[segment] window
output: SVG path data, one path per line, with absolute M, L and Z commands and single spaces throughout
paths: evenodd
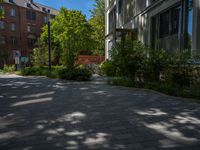
M 11 31 L 16 31 L 16 24 L 15 23 L 11 23 Z
M 10 3 L 14 3 L 14 1 L 13 0 L 9 0 Z
M 16 13 L 14 8 L 11 8 L 10 11 L 10 16 L 14 17 L 15 15 L 16 17 Z
M 130 21 L 132 17 L 136 15 L 136 13 L 139 13 L 141 9 L 139 8 L 143 8 L 141 6 L 141 4 L 144 4 L 140 1 L 142 0 L 132 1 L 134 0 L 128 0 L 124 1 L 124 7 L 123 11 L 124 15 L 123 17 L 124 19 L 124 23 L 126 23 Z M 136 8 L 138 9 L 135 9 Z
M 118 8 L 119 6 L 119 14 L 121 14 L 123 9 L 123 0 L 119 0 L 118 6 L 119 4 Z
M 35 45 L 36 39 L 28 38 L 27 40 L 28 44 L 27 42 L 29 48 L 33 48 Z
M 112 32 L 116 27 L 116 8 L 115 6 L 109 14 L 109 32 Z
M 180 21 L 181 13 L 181 9 L 180 5 L 175 7 L 174 7 L 171 9 L 161 14 L 160 15 L 160 38 L 162 38 L 170 35 L 177 34 L 179 33 L 180 29 Z
M 36 32 L 36 27 L 34 26 L 31 27 L 31 32 L 34 33 Z
M 31 4 L 32 3 L 28 2 L 24 4 L 26 4 L 26 7 L 31 8 Z
M 3 15 L 1 19 L 6 18 L 5 9 L 5 7 L 1 5 L 0 4 L 0 15 Z M 1 1 L 0 3 L 1 4 Z
M 0 6 L 0 10 L 4 12 L 5 14 L 5 7 L 4 6 Z
M 178 34 L 179 33 L 180 25 L 180 11 L 181 13 L 180 9 L 181 10 L 180 6 L 178 7 L 176 7 L 172 9 L 172 34 Z
M 32 26 L 27 26 L 27 32 L 31 33 L 35 33 L 36 31 L 36 27 Z
M 4 36 L 0 36 L 0 45 L 5 44 L 6 44 L 6 37 Z
M 31 11 L 26 11 L 26 19 L 31 20 Z
M 32 20 L 36 20 L 36 13 L 34 12 L 32 12 L 31 18 Z
M 46 8 L 42 7 L 44 8 L 42 8 L 43 12 L 46 12 Z
M 26 18 L 29 20 L 34 20 L 32 21 L 36 20 L 36 13 L 34 12 L 32 12 L 28 10 L 26 12 Z
M 15 37 L 11 37 L 11 42 L 12 46 L 17 46 L 17 38 Z
M 160 38 L 162 38 L 168 36 L 170 33 L 170 13 L 168 10 L 167 12 L 160 14 Z
M 0 30 L 6 29 L 5 28 L 5 22 L 4 21 L 0 21 Z

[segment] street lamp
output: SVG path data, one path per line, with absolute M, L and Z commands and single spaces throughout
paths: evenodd
M 50 16 L 51 18 L 50 14 L 50 10 L 48 10 L 47 13 L 47 18 L 48 32 L 48 50 L 49 58 L 48 62 L 49 60 L 48 66 L 49 64 L 49 70 L 51 73 L 51 64 L 52 66 L 51 61 L 51 34 L 50 25 L 51 27 L 50 20 Z

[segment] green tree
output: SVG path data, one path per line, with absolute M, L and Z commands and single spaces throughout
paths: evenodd
M 105 32 L 105 4 L 104 0 L 95 0 L 94 9 L 92 11 L 92 17 L 89 21 L 90 24 L 92 28 L 92 32 L 91 37 L 93 41 L 92 50 L 93 48 L 93 54 L 96 55 L 100 54 L 103 55 L 104 53 L 105 46 L 104 42 Z
M 105 25 L 104 16 L 96 16 L 92 17 L 89 21 L 90 25 L 91 25 L 92 29 L 91 39 L 93 40 L 93 44 L 92 47 L 93 51 L 92 51 L 94 55 L 102 55 L 104 54 L 105 44 L 104 38 L 105 36 Z
M 48 64 L 48 52 L 47 47 L 44 42 L 40 39 L 39 39 L 36 44 L 37 48 L 36 47 L 33 51 L 33 59 L 32 57 L 33 61 L 33 64 L 36 66 L 40 66 L 40 67 Z
M 70 10 L 63 8 L 62 7 L 59 13 L 56 17 L 56 18 L 51 20 L 51 28 L 52 48 L 52 52 L 53 56 L 52 57 L 52 61 L 57 63 L 58 64 L 62 64 L 69 68 L 74 67 L 74 63 L 75 59 L 80 51 L 89 49 L 90 45 L 90 39 L 91 29 L 89 24 L 86 19 L 86 18 L 80 11 Z M 43 42 L 47 44 L 48 30 L 46 25 L 43 29 L 43 32 L 40 38 Z
M 94 9 L 92 11 L 92 15 L 95 16 L 105 16 L 105 0 L 95 0 L 94 3 L 95 1 L 94 5 Z

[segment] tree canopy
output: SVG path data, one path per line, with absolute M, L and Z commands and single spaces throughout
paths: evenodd
M 92 11 L 92 15 L 95 16 L 105 16 L 105 1 L 103 0 L 95 0 L 94 7 L 94 9 Z
M 51 29 L 52 51 L 52 63 L 55 65 L 64 65 L 69 68 L 74 66 L 75 59 L 80 53 L 98 55 L 104 55 L 104 51 L 105 21 L 104 9 L 105 5 L 104 0 L 95 0 L 94 8 L 91 12 L 92 16 L 90 20 L 86 20 L 86 16 L 79 11 L 73 10 L 69 10 L 65 8 L 61 8 L 60 12 L 55 18 L 51 20 Z M 48 41 L 48 29 L 47 25 L 43 27 L 43 31 L 37 44 L 38 49 L 37 47 L 34 51 L 34 56 L 33 56 L 35 64 L 43 65 L 47 64 L 48 57 L 45 55 L 48 55 L 48 47 L 47 49 Z
M 103 55 L 104 53 L 105 46 L 104 42 L 105 30 L 105 4 L 104 0 L 95 0 L 94 9 L 92 11 L 92 17 L 89 21 L 90 24 L 92 28 L 92 32 L 91 37 L 94 42 L 93 43 L 93 54 L 98 54 Z
M 71 67 L 74 65 L 74 61 L 79 52 L 83 50 L 89 50 L 90 40 L 91 29 L 89 24 L 86 19 L 86 18 L 80 11 L 70 10 L 63 8 L 62 7 L 59 13 L 56 17 L 56 18 L 51 20 L 51 28 L 52 48 L 52 60 L 53 60 L 55 64 L 62 64 L 68 66 L 66 67 Z M 47 44 L 48 33 L 48 29 L 46 25 L 43 29 L 43 33 L 41 35 L 40 39 L 40 43 L 43 42 Z

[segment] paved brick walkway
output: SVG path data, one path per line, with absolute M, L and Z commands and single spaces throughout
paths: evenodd
M 143 90 L 137 90 L 119 87 L 115 87 L 101 84 L 87 83 L 72 83 L 38 77 L 30 77 L 26 78 L 11 76 L 7 77 L 0 75 L 0 150 L 82 150 L 86 149 L 105 150 L 199 150 L 200 144 L 200 103 L 190 102 L 156 94 L 152 92 L 146 92 Z

